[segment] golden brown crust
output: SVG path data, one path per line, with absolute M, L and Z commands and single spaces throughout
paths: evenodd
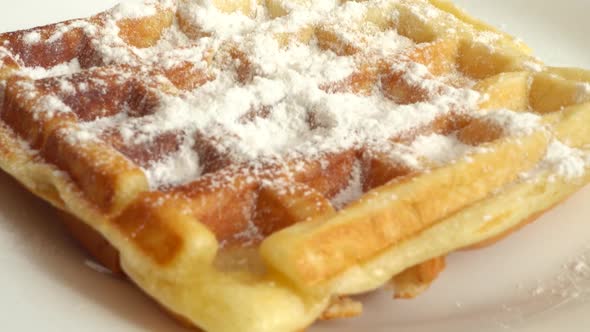
M 297 224 L 289 228 L 274 234 L 263 242 L 261 249 L 264 258 L 271 264 L 284 268 L 283 272 L 291 276 L 296 282 L 304 287 L 324 281 L 359 261 L 363 261 L 392 245 L 432 225 L 445 216 L 489 195 L 494 189 L 512 182 L 519 173 L 535 165 L 544 154 L 547 143 L 545 135 L 538 133 L 518 140 L 518 144 L 510 139 L 500 140 L 494 146 L 494 153 L 475 155 L 468 160 L 456 163 L 446 168 L 440 168 L 416 178 L 393 181 L 371 192 L 345 209 L 346 213 L 339 214 L 327 222 L 321 219 Z M 505 164 L 504 160 L 515 160 L 514 168 L 507 167 L 489 172 L 491 165 Z M 280 263 L 285 261 L 296 262 L 288 267 Z M 459 192 L 469 192 L 469 195 L 460 195 Z M 359 242 L 358 238 L 366 241 Z
M 320 317 L 320 319 L 325 320 L 329 320 L 349 318 L 355 317 L 361 314 L 363 309 L 362 303 L 354 300 L 349 297 L 343 296 L 336 296 L 331 299 L 330 303 L 327 308 Z
M 160 40 L 163 30 L 172 25 L 174 16 L 174 11 L 167 9 L 159 10 L 155 15 L 137 19 L 123 19 L 118 22 L 118 25 L 120 30 L 119 34 L 128 44 L 140 48 L 144 48 L 152 46 Z
M 565 197 L 565 198 L 561 200 L 556 202 L 551 206 L 541 211 L 536 212 L 532 214 L 513 227 L 507 230 L 502 233 L 497 235 L 478 243 L 469 246 L 462 249 L 463 250 L 475 250 L 480 249 L 491 246 L 503 240 L 512 234 L 522 229 L 526 226 L 534 222 L 541 217 L 548 211 L 552 209 L 556 206 L 560 204 L 569 197 Z
M 391 281 L 391 283 L 394 288 L 394 298 L 411 299 L 423 293 L 446 267 L 446 258 L 443 256 L 434 258 L 407 269 L 394 277 Z

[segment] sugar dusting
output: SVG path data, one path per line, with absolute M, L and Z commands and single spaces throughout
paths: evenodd
M 551 295 L 555 302 L 546 310 L 554 310 L 566 304 L 577 300 L 581 300 L 585 301 L 590 300 L 590 251 L 586 250 L 580 254 L 570 259 L 562 265 L 554 277 L 548 280 L 540 281 L 538 285 L 532 290 L 531 295 L 536 296 L 540 296 Z
M 84 261 L 84 264 L 89 268 L 94 271 L 102 274 L 106 274 L 111 275 L 113 272 L 109 269 L 98 263 L 92 260 L 90 260 L 88 259 Z
M 39 32 L 35 31 L 31 31 L 23 36 L 22 39 L 27 45 L 33 45 L 41 41 L 41 35 Z
M 163 159 L 153 163 L 144 171 L 154 187 L 169 186 L 180 184 L 187 181 L 192 176 L 201 172 L 200 168 L 199 157 L 197 153 L 194 149 L 191 149 L 189 144 L 183 144 L 179 150 Z
M 448 163 L 458 159 L 466 154 L 472 147 L 459 141 L 455 135 L 446 136 L 437 134 L 433 134 L 426 136 L 420 136 L 412 143 L 411 148 L 416 151 L 419 151 L 420 156 L 432 161 L 437 164 L 448 164 Z
M 585 173 L 587 168 L 590 163 L 590 154 L 581 150 L 572 148 L 556 140 L 551 142 L 545 157 L 542 162 L 542 166 L 543 166 L 554 171 L 554 173 L 549 180 L 554 181 L 556 176 L 558 176 L 570 180 L 582 177 Z
M 590 101 L 590 83 L 579 83 L 578 85 L 578 89 L 576 97 L 576 102 L 579 103 Z
M 514 136 L 530 134 L 536 130 L 543 128 L 542 120 L 541 116 L 533 113 L 523 112 L 516 112 L 505 109 L 498 109 L 496 110 L 491 110 L 484 113 L 483 118 L 487 119 L 503 128 L 504 132 L 510 135 L 514 135 Z
M 590 300 L 590 248 L 586 248 L 582 253 L 568 260 L 561 265 L 557 273 L 550 279 L 541 281 L 529 292 L 534 297 L 550 295 L 555 303 L 547 310 L 554 310 L 570 302 L 578 300 Z
M 342 208 L 349 203 L 354 201 L 361 197 L 363 193 L 362 177 L 362 171 L 360 163 L 357 162 L 353 167 L 349 181 L 348 185 L 342 190 L 331 200 L 331 204 L 338 210 Z
M 69 75 L 82 71 L 78 60 L 76 58 L 68 62 L 59 64 L 49 68 L 37 67 L 24 67 L 19 70 L 19 74 L 28 77 L 32 79 L 40 79 L 65 75 Z
M 396 2 L 387 0 L 341 3 L 332 0 L 302 1 L 285 9 L 284 16 L 271 19 L 276 13 L 253 2 L 233 14 L 216 7 L 213 1 L 167 1 L 147 0 L 124 2 L 113 9 L 101 28 L 88 21 L 79 20 L 57 26 L 55 32 L 42 42 L 53 43 L 74 29 L 80 29 L 93 40 L 92 46 L 103 63 L 112 65 L 159 66 L 167 70 L 186 63 L 207 71 L 213 79 L 193 90 L 170 94 L 160 91 L 154 112 L 137 119 L 123 112 L 115 116 L 80 124 L 81 131 L 71 133 L 73 140 L 99 139 L 108 130 L 117 130 L 126 144 L 152 144 L 159 136 L 172 132 L 183 133 L 177 149 L 143 167 L 152 188 L 182 184 L 202 176 L 204 162 L 195 149 L 195 136 L 216 142 L 217 153 L 228 158 L 234 163 L 256 163 L 262 160 L 279 160 L 305 158 L 322 158 L 325 154 L 353 149 L 377 150 L 411 168 L 421 168 L 425 159 L 428 165 L 446 164 L 474 152 L 474 148 L 464 144 L 452 135 L 431 134 L 419 136 L 411 143 L 382 144 L 390 139 L 458 111 L 469 112 L 476 109 L 481 96 L 468 87 L 457 87 L 447 82 L 444 77 L 433 77 L 425 65 L 394 60 L 388 70 L 403 72 L 402 79 L 432 95 L 427 101 L 401 105 L 383 95 L 378 83 L 368 95 L 324 88 L 335 86 L 360 72 L 368 59 L 393 58 L 414 46 L 410 40 L 391 29 L 384 30 L 363 21 L 370 18 L 378 21 L 375 8 L 384 8 Z M 190 29 L 200 32 L 202 38 L 195 40 L 188 37 L 177 23 L 166 30 L 157 46 L 144 49 L 130 47 L 120 38 L 117 20 L 147 17 L 164 8 L 178 10 L 178 15 Z M 557 170 L 557 174 L 569 177 L 580 176 L 588 162 L 574 150 L 555 142 L 549 149 L 545 164 Z M 493 110 L 480 115 L 500 124 L 509 135 L 527 134 L 540 127 L 539 117 L 528 113 L 517 113 L 506 110 Z M 305 31 L 318 25 L 344 42 L 361 48 L 362 57 L 341 55 L 322 49 L 315 38 L 305 41 Z M 77 58 L 49 69 L 25 67 L 19 73 L 35 79 L 69 75 L 83 71 Z M 57 112 L 71 112 L 67 106 L 48 95 L 37 109 L 50 117 Z M 411 10 L 420 20 L 431 20 L 446 14 L 436 8 L 418 3 Z M 360 191 L 353 173 L 351 184 L 334 202 L 341 206 Z M 491 32 L 480 32 L 476 37 L 477 41 L 493 44 L 503 37 Z M 88 86 L 74 86 L 65 80 L 59 84 L 63 94 L 86 90 Z M 22 37 L 27 44 L 41 43 L 41 35 L 33 30 Z M 292 35 L 286 46 L 277 36 Z M 586 96 L 588 87 L 580 86 L 580 96 Z M 211 59 L 207 59 L 209 50 L 217 50 Z M 171 84 L 161 76 L 161 84 Z M 236 52 L 244 56 L 235 57 Z
M 580 308 L 587 306 L 590 301 L 590 246 L 586 245 L 576 249 L 577 254 L 563 258 L 563 263 L 554 265 L 540 278 L 514 284 L 509 293 L 505 293 L 508 297 L 505 302 L 490 302 L 486 308 L 487 313 L 476 320 L 473 328 L 477 330 L 486 327 L 502 330 L 519 330 L 523 327 L 529 327 L 531 323 L 541 321 L 553 315 L 559 315 L 559 310 L 567 310 L 573 306 Z M 468 314 L 472 315 L 475 309 L 478 313 L 481 309 L 480 305 L 473 305 L 471 299 L 467 303 L 456 301 L 456 313 L 462 315 Z
M 300 156 L 315 158 L 326 153 L 379 144 L 398 134 L 428 123 L 454 109 L 475 109 L 479 95 L 469 89 L 453 87 L 438 79 L 423 79 L 429 74 L 425 66 L 416 65 L 406 70 L 407 80 L 430 91 L 439 91 L 432 101 L 400 106 L 380 93 L 365 96 L 346 92 L 332 93 L 324 91 L 321 86 L 344 80 L 359 69 L 359 62 L 353 57 L 336 55 L 332 52 L 322 50 L 315 44 L 294 43 L 284 48 L 274 37 L 290 25 L 292 31 L 322 21 L 347 23 L 368 5 L 354 2 L 340 7 L 328 1 L 311 7 L 293 8 L 291 14 L 276 20 L 267 20 L 268 14 L 260 13 L 253 17 L 237 13 L 226 14 L 212 6 L 191 2 L 180 2 L 179 13 L 192 24 L 209 33 L 212 37 L 188 42 L 195 51 L 231 44 L 239 46 L 239 51 L 247 54 L 253 70 L 252 81 L 236 86 L 234 72 L 213 62 L 212 72 L 216 79 L 195 90 L 176 96 L 161 96 L 161 102 L 154 114 L 143 118 L 140 127 L 130 118 L 116 117 L 106 126 L 85 125 L 86 129 L 98 137 L 105 128 L 120 128 L 122 133 L 140 133 L 122 135 L 133 138 L 135 144 L 140 136 L 146 143 L 169 130 L 182 130 L 187 137 L 205 133 L 212 138 L 223 138 L 218 147 L 231 157 L 234 162 L 253 162 L 262 158 L 293 158 Z M 180 184 L 196 179 L 201 171 L 198 154 L 191 150 L 194 142 L 185 138 L 177 152 L 149 165 L 145 170 L 152 187 Z M 143 61 L 157 64 L 166 51 L 188 46 L 187 41 L 177 37 L 177 27 L 173 27 L 159 44 L 155 52 L 121 49 L 117 37 L 104 43 L 100 51 L 110 61 L 126 62 Z M 389 52 L 398 53 L 411 46 L 407 38 L 388 30 L 386 34 L 380 33 L 347 36 L 351 38 L 386 38 Z M 240 121 L 247 113 L 273 104 L 273 110 L 268 117 L 256 117 L 250 121 Z M 129 10 L 139 10 L 130 4 L 116 9 L 116 16 Z M 370 42 L 374 49 L 383 52 L 378 43 Z M 174 67 L 174 62 L 168 57 L 166 67 Z M 313 128 L 309 122 L 310 116 L 316 119 Z M 329 12 L 328 19 L 321 18 L 323 12 Z M 143 14 L 149 15 L 151 9 L 147 8 Z M 115 28 L 107 35 L 118 33 Z M 451 157 L 459 157 L 459 152 Z
M 514 327 L 523 322 L 555 312 L 569 305 L 576 304 L 584 304 L 590 302 L 590 248 L 587 247 L 579 254 L 569 259 L 563 264 L 557 268 L 556 272 L 547 278 L 542 280 L 538 280 L 537 283 L 527 287 L 519 284 L 518 291 L 519 295 L 526 300 L 526 305 L 513 306 L 503 305 L 503 311 L 509 314 L 507 319 L 501 319 L 496 322 L 500 325 L 506 327 Z
M 114 8 L 111 12 L 114 18 L 118 20 L 123 19 L 135 19 L 145 17 L 156 14 L 158 9 L 169 8 L 173 8 L 176 0 L 124 0 Z

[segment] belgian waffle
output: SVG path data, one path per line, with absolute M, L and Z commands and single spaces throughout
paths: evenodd
M 124 273 L 166 309 L 184 321 L 210 331 L 295 331 L 306 327 L 320 317 L 328 319 L 359 314 L 361 305 L 345 297 L 393 283 L 397 297 L 414 297 L 426 288 L 444 267 L 444 256 L 455 250 L 480 245 L 499 238 L 551 208 L 590 180 L 590 155 L 586 149 L 590 141 L 590 71 L 548 67 L 534 57 L 523 43 L 471 17 L 444 0 L 309 1 L 305 0 L 147 0 L 142 3 L 126 3 L 93 17 L 0 35 L 0 167 L 40 197 L 62 210 L 69 228 L 107 268 Z

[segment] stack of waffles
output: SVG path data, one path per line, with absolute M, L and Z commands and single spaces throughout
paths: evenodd
M 177 0 L 144 0 L 120 5 L 96 16 L 0 35 L 0 167 L 34 193 L 62 211 L 70 230 L 104 266 L 124 274 L 177 318 L 209 331 L 298 331 L 319 319 L 358 315 L 362 305 L 347 297 L 392 284 L 397 297 L 413 297 L 426 289 L 444 267 L 444 256 L 458 249 L 487 245 L 535 218 L 583 186 L 590 178 L 590 78 L 590 71 L 548 67 L 533 56 L 524 44 L 465 14 L 446 0 Z

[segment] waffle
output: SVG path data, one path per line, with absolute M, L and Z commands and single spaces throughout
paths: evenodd
M 362 305 L 347 297 L 393 284 L 396 297 L 411 298 L 424 291 L 444 268 L 445 255 L 457 250 L 487 245 L 537 217 L 589 182 L 590 72 L 578 69 L 549 67 L 531 55 L 525 44 L 475 19 L 444 0 L 311 1 L 305 0 L 148 0 L 124 4 L 96 16 L 0 35 L 0 167 L 37 195 L 61 210 L 68 228 L 104 266 L 124 274 L 178 319 L 209 331 L 298 331 L 320 318 L 331 319 L 357 315 Z

